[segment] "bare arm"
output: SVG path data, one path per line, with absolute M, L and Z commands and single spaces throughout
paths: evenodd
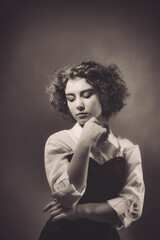
M 70 220 L 81 219 L 87 219 L 93 221 L 100 222 L 104 222 L 109 223 L 115 226 L 121 226 L 122 224 L 116 212 L 110 207 L 108 203 L 104 202 L 105 203 L 93 203 L 79 204 L 75 207 L 71 209 L 66 208 L 61 206 L 55 202 L 51 202 L 45 207 L 44 211 L 50 210 L 50 213 L 54 221 L 56 221 L 64 219 Z
M 113 225 L 119 226 L 122 224 L 116 212 L 112 209 L 108 203 L 104 202 L 105 203 L 91 203 L 81 204 L 77 205 L 76 213 L 77 213 L 78 218 L 81 218 L 90 220 L 100 222 L 107 222 L 112 224 Z
M 78 144 L 74 154 L 69 165 L 67 170 L 71 185 L 72 183 L 76 189 L 80 192 L 82 191 L 86 184 L 87 179 L 88 171 L 89 160 L 90 146 L 85 143 L 86 142 L 80 141 Z
M 99 124 L 98 120 L 95 118 L 91 118 L 85 125 L 83 128 L 82 133 L 75 151 L 67 170 L 68 174 L 71 184 L 73 184 L 78 191 L 82 191 L 86 184 L 88 172 L 89 159 L 89 155 L 92 144 L 93 145 L 98 141 L 102 134 L 106 132 L 106 129 L 101 127 Z

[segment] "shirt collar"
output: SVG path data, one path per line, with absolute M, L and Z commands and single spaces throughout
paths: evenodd
M 80 136 L 81 136 L 82 128 L 78 123 L 77 123 L 73 126 L 72 131 L 77 140 L 79 140 Z
M 108 132 L 109 130 L 108 135 L 107 141 L 113 145 L 118 149 L 120 148 L 119 143 L 117 138 L 112 132 L 110 127 L 108 125 Z M 77 123 L 73 126 L 72 131 L 77 140 L 79 140 L 82 130 L 82 127 Z

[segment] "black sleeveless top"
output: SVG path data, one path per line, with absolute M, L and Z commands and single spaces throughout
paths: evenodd
M 84 194 L 79 201 L 80 204 L 87 203 L 96 203 L 105 202 L 108 200 L 116 197 L 123 187 L 124 182 L 125 164 L 125 159 L 121 157 L 117 157 L 108 161 L 101 165 L 91 158 L 89 164 L 87 184 L 86 190 Z M 119 236 L 115 228 L 108 223 L 102 223 L 94 221 L 84 219 L 72 220 L 74 221 L 68 220 L 62 220 L 54 222 L 50 218 L 42 230 L 39 240 L 118 240 Z

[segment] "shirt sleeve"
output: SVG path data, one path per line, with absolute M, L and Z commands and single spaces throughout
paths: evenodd
M 123 149 L 123 154 L 126 160 L 125 177 L 125 181 L 123 189 L 120 192 L 117 198 L 112 199 L 107 201 L 110 206 L 116 211 L 122 223 L 122 225 L 120 226 L 116 226 L 117 229 L 125 228 L 129 226 L 133 221 L 135 221 L 140 218 L 140 217 L 142 213 L 144 198 L 145 188 L 143 178 L 142 166 L 141 161 L 141 156 L 140 152 L 139 147 L 138 145 L 134 145 L 130 142 L 128 140 L 127 144 L 128 146 Z
M 73 153 L 71 149 L 64 143 L 64 140 L 65 136 L 61 136 L 61 137 L 57 136 L 57 134 L 53 134 L 55 135 L 50 136 L 46 143 L 45 148 L 45 168 L 47 177 L 52 193 L 53 198 L 59 203 L 63 206 L 70 208 L 74 207 L 77 203 L 84 193 L 85 189 L 80 193 L 75 188 L 71 183 L 70 185 L 69 177 L 67 172 L 67 168 L 69 163 L 68 159 L 69 155 Z

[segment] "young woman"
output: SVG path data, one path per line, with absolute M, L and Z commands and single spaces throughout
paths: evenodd
M 45 150 L 45 165 L 47 177 L 52 192 L 53 200 L 45 207 L 44 211 L 50 211 L 50 218 L 41 233 L 40 240 L 99 240 L 119 240 L 117 229 L 125 228 L 140 217 L 142 212 L 144 197 L 144 186 L 140 151 L 138 145 L 135 145 L 127 139 L 115 136 L 112 132 L 108 124 L 108 120 L 119 111 L 125 104 L 125 100 L 128 96 L 127 88 L 121 76 L 120 71 L 116 65 L 110 65 L 106 67 L 98 63 L 91 61 L 85 61 L 76 66 L 68 67 L 61 70 L 51 79 L 51 83 L 48 91 L 52 105 L 76 122 L 72 129 L 60 131 L 50 136 L 46 143 Z

